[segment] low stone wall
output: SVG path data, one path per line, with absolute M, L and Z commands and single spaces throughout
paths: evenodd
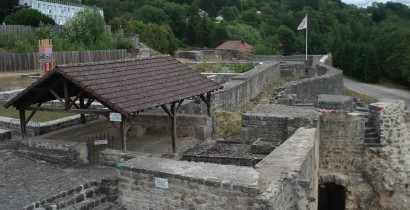
M 12 99 L 13 98 L 22 91 L 25 89 L 17 89 L 15 90 L 0 92 L 0 105 Z
M 210 138 L 213 132 L 213 118 L 209 117 L 205 115 L 197 115 L 177 114 L 177 135 L 181 137 L 191 136 L 199 139 L 204 140 Z M 136 137 L 147 135 L 171 135 L 171 120 L 169 116 L 165 114 L 158 114 L 155 113 L 151 114 L 144 114 L 138 115 L 132 124 L 131 132 L 136 132 L 130 134 L 138 136 Z
M 306 77 L 305 72 L 305 62 L 289 61 L 282 61 L 280 66 L 281 76 L 283 78 L 288 77 L 297 79 Z
M 337 110 L 341 110 L 345 111 L 350 112 L 354 111 L 355 107 L 355 103 L 354 102 L 353 97 L 349 96 L 333 95 L 322 94 L 320 95 L 319 95 L 317 100 L 315 103 L 315 107 L 322 109 Z
M 127 209 L 133 210 L 146 209 L 237 209 L 241 208 L 246 209 L 268 209 L 266 202 L 259 197 L 262 192 L 259 183 L 257 171 L 252 168 L 236 166 L 170 160 L 157 158 L 138 157 L 123 163 L 119 175 L 119 202 Z
M 318 71 L 326 72 L 325 74 L 316 77 L 290 82 L 278 88 L 274 91 L 272 103 L 281 103 L 279 99 L 291 95 L 295 95 L 295 101 L 305 103 L 314 103 L 320 94 L 343 95 L 344 86 L 343 83 L 343 73 L 342 71 L 327 65 L 323 64 L 318 64 Z
M 201 73 L 201 74 L 206 76 L 210 79 L 211 79 L 216 82 L 220 84 L 223 84 L 230 81 L 233 78 L 238 75 L 240 74 L 238 73 Z
M 123 152 L 122 150 L 106 149 L 104 150 L 99 152 L 99 165 L 108 166 L 114 166 L 118 163 L 121 163 L 137 157 L 143 156 L 144 157 L 151 157 L 152 155 L 148 153 L 135 152 L 131 151 Z
M 316 127 L 316 120 L 318 119 L 319 115 L 316 110 L 311 108 L 291 107 L 280 105 L 258 105 L 252 110 L 242 115 L 242 137 L 245 142 L 253 142 L 260 138 L 272 141 L 274 145 L 277 145 L 284 141 L 296 131 L 299 127 Z
M 119 175 L 119 201 L 126 209 L 276 209 L 280 210 L 291 209 L 316 209 L 317 182 L 316 147 L 316 129 L 307 129 L 301 128 L 283 144 L 256 165 L 255 169 L 249 167 L 169 160 L 165 159 L 144 157 L 137 157 L 123 163 Z M 287 158 L 289 153 L 295 154 L 291 158 Z
M 54 131 L 69 127 L 74 125 L 81 124 L 80 116 L 78 115 L 74 115 L 76 116 L 71 116 L 51 121 L 45 122 L 38 122 L 31 124 L 30 121 L 27 127 L 27 131 L 32 131 L 33 135 L 40 135 L 48 133 Z M 11 126 L 19 132 L 20 132 L 19 128 L 20 130 L 19 120 L 14 118 L 4 117 L 0 116 L 0 128 L 3 128 L 10 129 Z M 100 117 L 97 115 L 86 115 L 86 121 L 89 122 L 95 120 L 96 120 Z M 13 123 L 18 123 L 16 124 Z
M 271 187 L 265 196 L 273 206 L 267 209 L 317 209 L 317 189 L 318 183 L 317 176 L 318 170 L 317 159 L 317 155 L 318 146 L 317 142 L 318 138 L 315 128 L 307 129 L 301 128 L 296 131 L 294 135 L 288 139 L 254 167 L 260 172 L 260 180 L 266 187 Z
M 243 74 L 235 77 L 230 81 L 224 84 L 224 89 L 220 90 L 213 94 L 212 101 L 214 108 L 220 108 L 225 110 L 229 110 L 236 109 L 243 105 L 259 94 L 263 90 L 268 86 L 274 81 L 280 78 L 280 66 L 278 62 L 266 62 L 254 67 L 254 69 Z
M 9 130 L 0 129 L 0 140 L 12 139 L 11 138 L 11 131 Z

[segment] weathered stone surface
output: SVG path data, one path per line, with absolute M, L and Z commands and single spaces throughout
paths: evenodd
M 246 144 L 228 143 L 220 143 L 224 141 L 206 141 L 195 147 L 189 150 L 181 156 L 183 160 L 199 162 L 206 162 L 213 163 L 234 165 L 247 166 L 253 166 L 265 157 L 265 155 L 255 154 L 251 154 L 251 146 Z
M 317 100 L 315 104 L 315 107 L 322 109 L 337 110 L 343 110 L 349 112 L 350 112 L 354 111 L 355 107 L 355 103 L 354 102 L 353 97 L 349 96 L 333 95 L 322 94 L 320 95 L 319 95 Z
M 251 153 L 256 154 L 268 154 L 272 152 L 276 147 L 280 145 L 281 142 L 279 141 L 273 141 L 269 139 L 265 139 L 261 138 L 259 139 L 258 139 L 254 142 L 251 145 Z
M 148 208 L 161 209 L 165 208 L 170 209 L 222 209 L 239 208 L 266 209 L 266 204 L 260 203 L 256 206 L 254 202 L 248 202 L 258 196 L 262 193 L 258 181 L 259 175 L 253 168 L 207 163 L 200 163 L 143 157 L 137 157 L 124 163 L 121 170 L 119 182 L 119 201 L 128 209 L 144 209 Z M 162 178 L 167 180 L 167 188 L 160 188 L 155 185 L 156 178 Z
M 316 127 L 316 122 L 319 116 L 319 112 L 312 108 L 292 107 L 281 105 L 267 104 L 265 105 L 258 105 L 252 110 L 242 115 L 242 136 L 245 142 L 253 142 L 259 138 L 269 139 L 279 143 L 284 141 L 296 131 L 300 127 Z
M 290 82 L 274 90 L 272 99 L 270 103 L 279 104 L 293 105 L 295 103 L 314 103 L 316 100 L 318 95 L 323 94 L 343 95 L 344 86 L 343 85 L 343 73 L 342 71 L 322 63 L 318 65 L 316 73 L 317 76 L 300 80 Z M 295 93 L 296 97 L 293 101 L 291 100 L 283 100 L 288 99 L 288 95 L 290 95 Z
M 10 130 L 0 129 L 0 140 L 12 139 L 11 138 L 11 132 Z
M 110 177 L 114 176 L 116 172 L 114 168 L 98 167 L 91 167 L 79 166 L 71 168 L 67 168 L 63 169 L 55 167 L 39 162 L 32 161 L 21 157 L 15 156 L 11 150 L 7 149 L 0 149 L 0 209 L 21 209 L 22 207 L 34 202 L 43 200 L 45 204 L 46 199 L 58 195 L 63 191 L 67 191 L 72 188 L 94 180 L 100 180 L 104 177 Z

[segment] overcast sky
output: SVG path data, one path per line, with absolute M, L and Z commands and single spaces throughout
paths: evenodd
M 343 2 L 347 4 L 354 4 L 360 7 L 366 7 L 372 4 L 372 2 L 384 2 L 384 3 L 388 1 L 397 2 L 399 2 L 410 6 L 410 0 L 340 0 Z

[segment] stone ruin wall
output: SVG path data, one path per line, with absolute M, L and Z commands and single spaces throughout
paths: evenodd
M 410 136 L 404 120 L 406 114 L 404 108 L 406 104 L 402 101 L 384 103 L 382 102 L 371 105 L 385 108 L 375 113 L 379 123 L 380 135 L 380 147 L 374 147 L 366 148 L 364 155 L 364 175 L 366 179 L 372 187 L 377 197 L 374 206 L 380 209 L 410 209 Z
M 319 125 L 320 139 L 319 160 L 320 172 L 319 170 L 321 184 L 328 182 L 332 182 L 345 187 L 347 196 L 346 201 L 346 209 L 410 209 L 410 203 L 408 201 L 410 197 L 410 192 L 409 188 L 410 182 L 410 146 L 409 142 L 410 138 L 404 119 L 405 114 L 403 101 L 397 101 L 392 103 L 381 103 L 371 104 L 374 106 L 383 107 L 383 110 L 372 113 L 379 123 L 380 135 L 380 145 L 373 145 L 364 143 L 365 129 L 365 118 L 353 115 L 346 112 L 331 112 L 328 116 L 321 116 Z
M 253 168 L 249 167 L 180 161 L 140 156 L 123 163 L 119 172 L 119 201 L 128 209 L 263 209 L 317 209 L 317 157 L 317 138 L 316 129 L 299 128 L 294 135 L 270 154 Z M 155 183 L 156 178 L 161 178 L 167 183 L 166 187 Z M 294 154 L 291 159 L 287 156 L 290 152 Z
M 321 76 L 318 76 L 290 82 L 276 89 L 273 94 L 273 98 L 271 99 L 271 103 L 285 104 L 290 105 L 294 104 L 288 100 L 290 100 L 295 102 L 299 101 L 303 103 L 314 103 L 317 99 L 318 95 L 322 94 L 339 95 L 343 95 L 344 88 L 343 81 L 343 73 L 342 71 L 322 63 L 317 66 L 316 71 Z

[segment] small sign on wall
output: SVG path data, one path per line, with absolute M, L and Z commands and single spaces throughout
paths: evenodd
M 155 177 L 154 184 L 155 182 L 155 187 L 166 189 L 168 189 L 168 179 L 160 178 Z
M 103 145 L 108 144 L 108 141 L 106 140 L 95 140 L 94 143 L 94 145 Z
M 110 121 L 117 122 L 121 122 L 122 120 L 121 114 L 120 113 L 110 112 L 110 113 L 109 117 Z

